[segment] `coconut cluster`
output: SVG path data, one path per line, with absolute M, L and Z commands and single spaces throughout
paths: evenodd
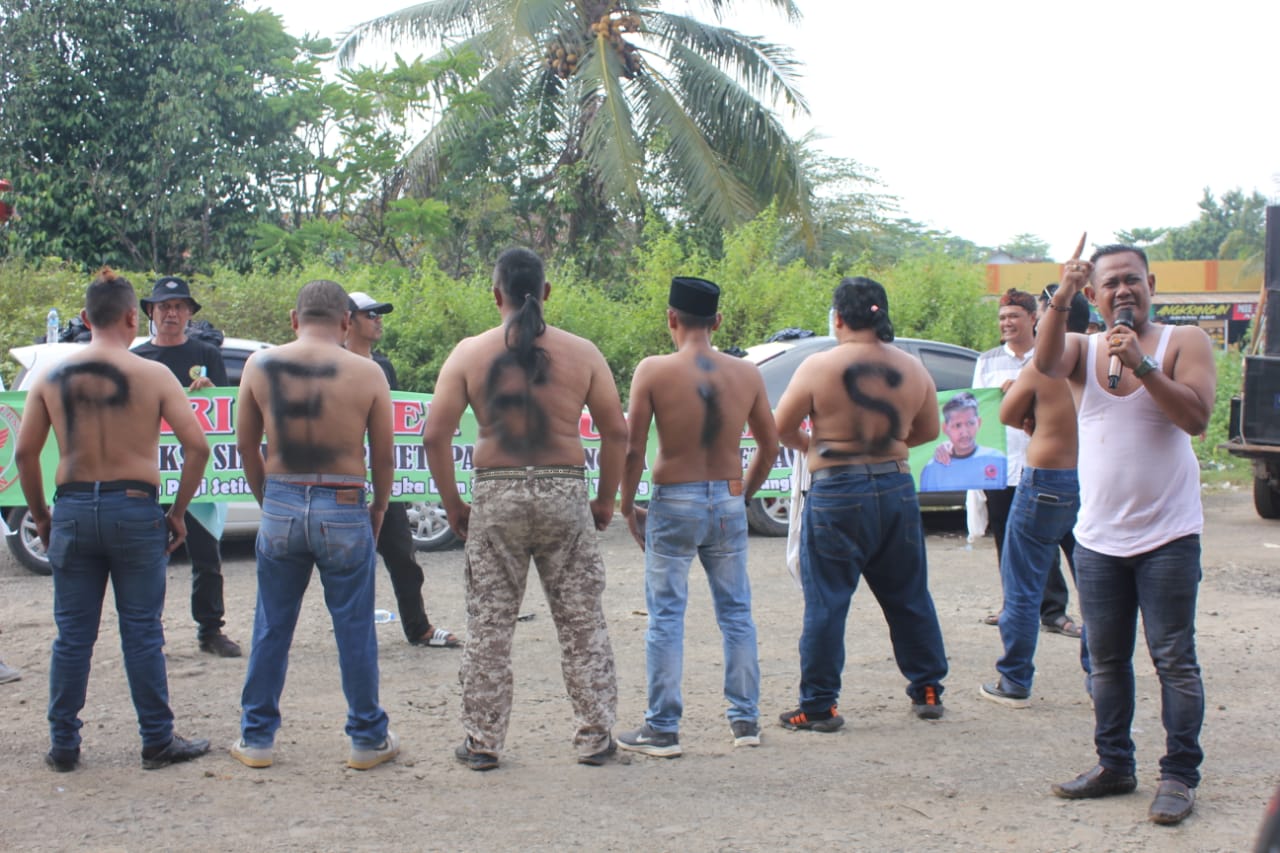
M 603 40 L 619 55 L 623 68 L 623 75 L 629 79 L 634 77 L 640 71 L 641 63 L 635 47 L 626 40 L 625 33 L 639 32 L 642 28 L 641 18 L 634 14 L 613 11 L 606 13 L 591 24 L 582 41 L 574 44 L 558 39 L 549 45 L 545 57 L 545 64 L 553 72 L 562 78 L 567 79 L 576 73 L 580 59 L 585 51 L 587 40 Z

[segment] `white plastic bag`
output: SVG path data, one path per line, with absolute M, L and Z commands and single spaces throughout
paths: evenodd
M 792 472 L 792 493 L 788 510 L 788 533 L 786 547 L 786 567 L 798 589 L 802 589 L 800 570 L 800 545 L 804 495 L 810 485 L 810 477 L 805 453 L 796 452 Z

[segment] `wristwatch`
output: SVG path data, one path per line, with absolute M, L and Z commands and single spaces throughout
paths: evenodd
M 1140 378 L 1154 371 L 1160 371 L 1160 364 L 1152 357 L 1148 355 L 1144 355 L 1140 363 L 1133 371 L 1134 376 Z

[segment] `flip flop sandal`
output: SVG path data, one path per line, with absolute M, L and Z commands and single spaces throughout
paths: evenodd
M 1069 617 L 1063 615 L 1054 620 L 1053 624 L 1045 625 L 1044 627 L 1046 631 L 1059 634 L 1078 639 L 1082 636 L 1081 630 L 1077 624 Z
M 410 641 L 411 645 L 432 647 L 439 648 L 459 648 L 462 644 L 452 633 L 446 629 L 440 628 L 435 628 L 429 636 L 424 639 L 422 638 Z

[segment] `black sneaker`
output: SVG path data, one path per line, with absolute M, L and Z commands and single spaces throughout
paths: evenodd
M 579 764 L 591 766 L 602 766 L 616 754 L 618 746 L 617 740 L 610 737 L 609 742 L 605 749 L 590 755 L 583 756 L 579 756 L 577 760 Z
M 665 757 L 672 758 L 682 755 L 677 732 L 656 732 L 646 723 L 637 729 L 623 734 L 618 737 L 618 744 L 622 749 L 658 757 Z
M 455 749 L 455 756 L 457 760 L 468 766 L 473 771 L 487 771 L 497 768 L 499 763 L 497 756 L 488 753 L 478 752 L 471 749 L 469 737 Z
M 243 656 L 240 646 L 224 634 L 220 632 L 200 639 L 199 646 L 201 651 L 225 658 L 237 658 Z
M 731 722 L 731 730 L 733 734 L 735 747 L 750 746 L 758 746 L 761 741 L 759 724 L 757 720 L 736 720 Z
M 807 730 L 827 733 L 836 731 L 844 725 L 844 719 L 837 712 L 837 705 L 832 705 L 829 711 L 821 712 L 806 712 L 800 709 L 780 714 L 780 722 L 783 727 L 792 730 Z
M 72 749 L 51 748 L 45 757 L 45 764 L 56 772 L 65 773 L 78 769 L 81 750 L 77 747 Z
M 1004 705 L 1009 707 L 1023 709 L 1029 707 L 1029 692 L 1016 689 L 1002 677 L 995 682 L 982 684 L 979 689 L 980 695 L 984 698 L 995 703 Z
M 169 744 L 162 748 L 149 747 L 142 751 L 142 768 L 149 770 L 162 768 L 172 764 L 190 761 L 209 752 L 210 748 L 210 740 L 204 739 L 188 740 L 178 735 L 174 734 Z
M 941 719 L 944 714 L 944 708 L 937 687 L 931 685 L 925 687 L 920 698 L 913 701 L 912 710 L 919 719 L 933 720 Z

